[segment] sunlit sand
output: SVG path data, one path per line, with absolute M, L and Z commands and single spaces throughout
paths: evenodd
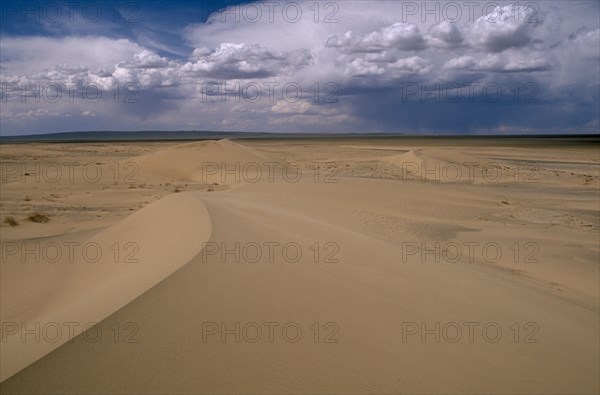
M 599 157 L 597 144 L 562 145 L 535 142 L 410 139 L 272 139 L 142 143 L 2 144 L 1 380 L 4 393 L 599 393 Z M 47 217 L 45 224 L 26 219 L 33 212 Z

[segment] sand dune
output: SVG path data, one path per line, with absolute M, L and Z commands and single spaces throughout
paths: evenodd
M 202 243 L 209 239 L 211 231 L 210 218 L 201 200 L 191 195 L 171 195 L 92 235 L 81 235 L 44 240 L 44 246 L 53 243 L 62 247 L 58 262 L 36 264 L 34 255 L 27 256 L 28 260 L 24 262 L 20 253 L 7 255 L 8 259 L 2 264 L 2 321 L 23 323 L 29 328 L 59 324 L 62 335 L 54 341 L 55 335 L 42 336 L 39 341 L 22 341 L 19 331 L 2 344 L 2 381 L 31 363 L 80 334 L 83 329 L 83 323 L 96 323 L 113 313 L 173 273 L 201 251 Z M 81 251 L 73 244 L 73 255 L 68 255 L 65 240 L 87 248 Z M 82 323 L 71 331 L 66 331 L 63 324 L 69 322 Z
M 416 148 L 404 153 L 390 156 L 383 159 L 386 162 L 394 165 L 400 168 L 404 177 L 425 181 L 442 182 L 480 182 L 482 177 L 489 175 L 490 178 L 500 176 L 506 178 L 509 174 L 503 174 L 495 168 L 500 168 L 502 162 L 498 160 L 493 162 L 464 153 L 459 150 L 449 150 L 441 148 Z M 487 170 L 486 174 L 483 174 L 485 166 L 489 167 L 494 166 L 494 169 Z
M 2 265 L 2 322 L 100 322 L 93 330 L 106 334 L 94 342 L 81 335 L 68 342 L 21 343 L 17 334 L 2 343 L 2 393 L 260 393 L 597 393 L 599 389 L 599 293 L 597 183 L 582 183 L 578 176 L 540 172 L 537 184 L 507 182 L 421 182 L 419 172 L 404 180 L 403 164 L 459 164 L 467 161 L 486 162 L 473 149 L 396 146 L 405 153 L 391 156 L 386 148 L 378 158 L 345 144 L 338 157 L 355 159 L 338 167 L 351 174 L 353 165 L 365 169 L 363 160 L 378 163 L 371 177 L 338 175 L 333 183 L 307 176 L 294 183 L 280 176 L 251 183 L 230 181 L 232 188 L 219 191 L 191 191 L 167 195 L 108 227 L 55 236 L 45 241 L 94 241 L 100 245 L 133 242 L 139 246 L 138 263 L 115 263 L 109 253 L 96 264 L 21 265 L 14 255 Z M 172 179 L 203 183 L 203 163 L 213 161 L 231 164 L 270 161 L 281 162 L 288 156 L 302 162 L 301 151 L 310 159 L 324 152 L 337 152 L 333 145 L 294 147 L 293 156 L 279 144 L 257 143 L 250 148 L 236 142 L 222 141 L 169 146 L 132 158 L 139 164 L 145 188 Z M 502 254 L 486 255 L 481 247 L 495 242 Z M 574 151 L 572 158 L 584 156 L 592 161 L 593 151 Z M 460 258 L 449 252 L 456 245 L 462 246 Z M 465 323 L 474 325 L 472 342 Z M 463 332 L 453 341 L 457 325 Z M 485 154 L 502 156 L 502 149 Z M 505 158 L 502 165 L 516 165 Z
M 157 176 L 161 178 L 170 180 L 191 181 L 210 183 L 234 183 L 236 178 L 232 175 L 228 176 L 223 175 L 226 170 L 230 170 L 231 174 L 240 173 L 240 169 L 249 164 L 257 164 L 261 166 L 270 160 L 253 149 L 225 139 L 217 141 L 206 141 L 184 144 L 162 150 L 135 158 L 134 162 L 138 164 L 142 175 Z

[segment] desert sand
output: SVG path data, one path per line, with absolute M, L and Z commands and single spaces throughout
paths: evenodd
M 185 142 L 58 143 L 2 144 L 1 225 L 1 393 L 123 393 L 323 393 L 597 394 L 600 390 L 600 152 L 597 145 L 454 141 L 342 138 L 282 140 L 229 140 Z M 48 222 L 34 222 L 26 218 L 35 212 Z M 3 222 L 11 216 L 18 225 Z

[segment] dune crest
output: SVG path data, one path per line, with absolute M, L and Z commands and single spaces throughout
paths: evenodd
M 3 304 L 3 323 L 8 316 L 18 326 L 25 324 L 26 328 L 58 326 L 65 330 L 65 323 L 77 323 L 72 333 L 63 330 L 57 342 L 45 335 L 37 342 L 22 341 L 21 327 L 16 333 L 6 337 L 2 344 L 0 382 L 4 380 L 83 332 L 87 324 L 99 322 L 124 306 L 160 282 L 187 263 L 201 251 L 204 242 L 208 241 L 212 232 L 212 225 L 207 209 L 201 200 L 192 194 L 183 193 L 168 196 L 155 202 L 113 225 L 86 239 L 82 239 L 79 243 L 98 246 L 102 256 L 93 258 L 94 262 L 80 260 L 70 263 L 64 259 L 56 265 L 39 266 L 33 262 L 8 262 L 3 271 L 3 283 L 22 290 L 18 294 L 9 292 L 2 294 L 11 298 L 10 303 Z M 24 304 L 35 303 L 44 306 L 43 312 L 33 312 L 18 308 Z M 29 272 L 29 276 L 22 276 L 23 271 Z

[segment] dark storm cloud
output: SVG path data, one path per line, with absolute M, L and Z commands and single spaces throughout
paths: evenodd
M 163 16 L 142 9 L 134 26 L 115 28 L 114 21 L 101 26 L 78 25 L 57 31 L 38 26 L 28 35 L 4 30 L 1 40 L 2 133 L 25 133 L 35 126 L 48 131 L 74 128 L 142 129 L 146 128 L 299 131 L 390 131 L 416 133 L 548 132 L 556 130 L 580 132 L 599 131 L 600 42 L 599 9 L 597 1 L 583 2 L 543 1 L 522 5 L 506 2 L 455 22 L 442 18 L 428 19 L 416 14 L 412 20 L 405 20 L 400 1 L 340 2 L 332 24 L 316 21 L 309 2 L 295 2 L 304 8 L 303 17 L 292 23 L 285 14 L 250 22 L 230 17 L 246 15 L 243 8 L 228 8 L 225 13 L 194 19 L 195 11 L 180 3 L 187 13 L 178 18 L 177 9 L 162 9 Z M 74 100 L 31 100 L 37 86 L 40 93 L 51 84 L 75 88 Z M 94 102 L 84 95 L 101 88 L 103 96 Z M 250 85 L 255 98 L 243 96 Z M 138 102 L 124 102 L 134 97 Z

